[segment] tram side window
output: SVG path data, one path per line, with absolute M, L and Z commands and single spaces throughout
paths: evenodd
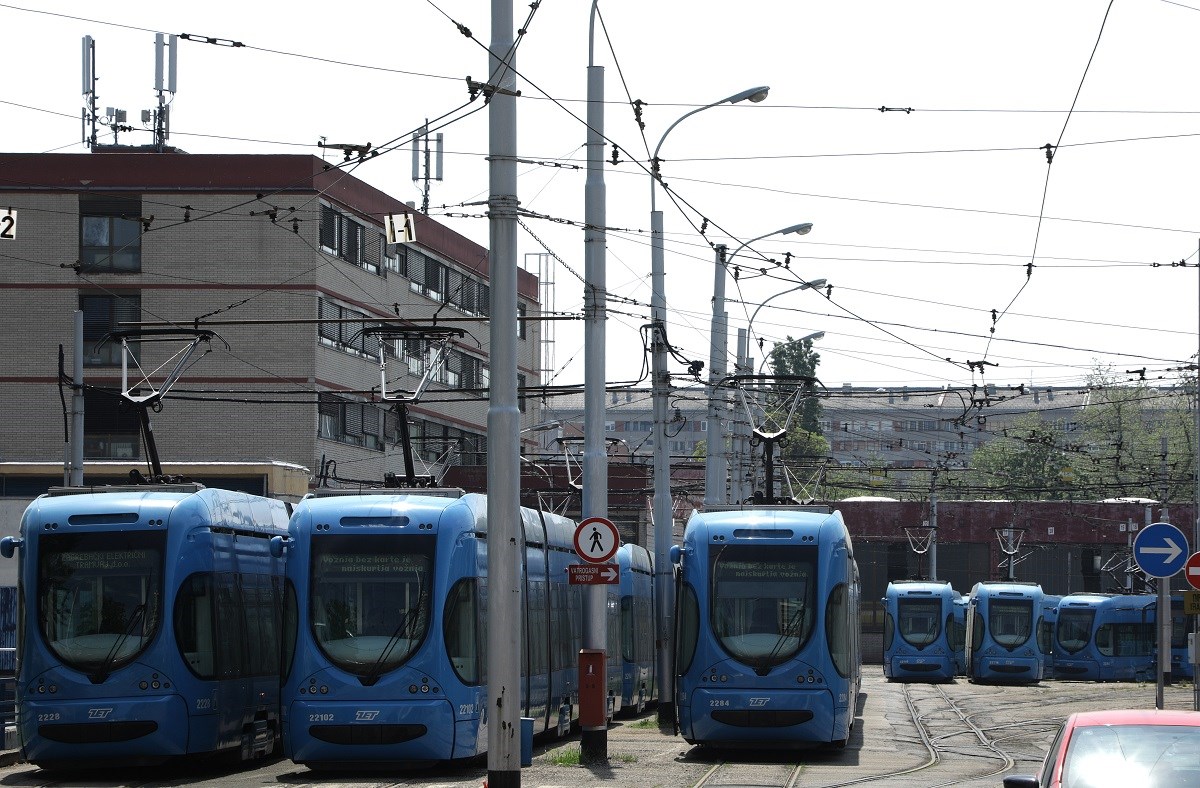
M 451 590 L 446 601 L 444 632 L 447 655 L 459 679 L 466 685 L 477 685 L 481 683 L 478 621 L 478 597 L 476 579 L 468 578 L 459 581 Z
M 213 632 L 213 609 L 212 576 L 208 574 L 196 574 L 189 577 L 182 585 L 178 594 L 175 609 L 175 629 L 178 647 L 190 669 L 200 678 L 211 679 L 215 674 L 215 656 Z
M 971 636 L 972 648 L 976 650 L 980 649 L 983 644 L 985 626 L 984 625 L 983 616 L 978 607 L 972 609 L 972 627 Z
M 546 583 L 542 581 L 531 581 L 529 585 L 528 613 L 529 665 L 531 675 L 541 675 L 547 672 L 549 659 L 548 645 L 546 595 Z
M 286 679 L 290 673 L 295 652 L 298 629 L 298 603 L 294 585 L 290 580 L 286 580 L 283 592 L 283 609 L 281 625 L 281 646 L 283 651 L 281 668 L 282 678 Z
M 839 583 L 830 593 L 826 609 L 826 630 L 827 642 L 832 662 L 839 675 L 846 679 L 851 673 L 851 644 L 847 586 Z
M 636 623 L 634 609 L 635 598 L 627 595 L 622 597 L 621 602 L 621 652 L 624 660 L 630 662 L 637 662 L 635 639 L 635 629 Z
M 618 596 L 610 593 L 606 595 L 606 642 L 614 646 L 622 641 L 621 606 Z M 609 679 L 620 675 L 623 650 L 613 647 L 609 647 L 606 654 L 609 665 Z
M 695 655 L 697 645 L 699 625 L 699 613 L 696 593 L 690 584 L 683 584 L 680 588 L 678 601 L 676 646 L 678 655 L 677 662 L 677 673 L 682 676 L 688 671 Z
M 248 660 L 247 675 L 261 676 L 274 674 L 279 666 L 280 612 L 275 603 L 277 579 L 262 575 L 242 575 L 241 579 L 247 632 Z
M 216 630 L 217 678 L 222 679 L 234 678 L 241 675 L 246 653 L 244 623 L 240 614 L 240 590 L 236 581 L 236 576 L 231 573 L 217 573 L 215 577 L 216 599 Z
M 654 627 L 655 613 L 653 604 L 651 599 L 644 597 L 639 597 L 635 602 L 641 613 L 637 616 L 638 638 L 638 662 L 649 662 L 654 661 Z
M 550 598 L 551 602 L 550 620 L 551 666 L 552 671 L 564 670 L 570 667 L 570 640 L 568 636 L 570 629 L 568 618 L 568 598 L 566 588 L 560 585 L 551 586 Z

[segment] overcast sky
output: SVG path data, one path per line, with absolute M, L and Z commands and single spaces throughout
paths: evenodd
M 608 380 L 635 381 L 643 376 L 640 328 L 650 316 L 649 154 L 676 118 L 757 84 L 771 86 L 765 102 L 717 106 L 686 119 L 664 141 L 658 207 L 665 211 L 669 339 L 683 358 L 708 360 L 715 243 L 730 247 L 806 220 L 815 226 L 809 236 L 770 236 L 741 250 L 739 278 L 726 280 L 731 346 L 760 303 L 807 280 L 826 279 L 833 290 L 787 292 L 758 310 L 751 333 L 765 344 L 821 331 L 819 375 L 826 386 L 1079 385 L 1098 367 L 1173 382 L 1198 349 L 1200 97 L 1195 41 L 1200 37 L 1200 3 L 1082 0 L 984 2 L 602 2 L 595 58 L 606 70 L 606 135 L 620 147 L 617 164 L 607 166 Z M 212 37 L 242 48 L 181 40 L 169 142 L 191 153 L 323 153 L 315 143 L 406 143 L 353 169 L 356 176 L 401 199 L 421 202 L 406 141 L 426 119 L 444 118 L 445 180 L 431 185 L 430 215 L 481 244 L 488 244 L 488 111 L 481 98 L 471 103 L 466 78 L 485 79 L 492 13 L 484 0 L 263 4 L 30 0 L 0 4 L 1 151 L 86 152 L 81 142 L 80 38 L 90 33 L 96 42 L 99 105 L 125 108 L 138 131 L 121 135 L 120 143 L 147 144 L 138 116 L 154 104 L 154 31 Z M 585 107 L 589 3 L 544 0 L 536 10 L 516 3 L 521 98 L 518 103 L 519 200 L 529 212 L 518 240 L 523 263 L 548 250 L 559 259 L 552 272 L 554 310 L 578 313 L 582 306 Z M 550 378 L 555 385 L 583 382 L 582 323 L 556 323 Z M 642 131 L 630 103 L 641 101 Z

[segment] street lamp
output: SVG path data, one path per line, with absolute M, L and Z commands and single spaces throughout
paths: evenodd
M 654 453 L 653 464 L 654 499 L 653 513 L 654 531 L 654 585 L 656 594 L 657 654 L 657 675 L 660 680 L 660 696 L 658 718 L 660 724 L 674 723 L 676 719 L 671 659 L 673 635 L 673 591 L 670 555 L 673 527 L 673 502 L 671 493 L 668 447 L 666 431 L 669 385 L 666 348 L 664 337 L 666 319 L 665 272 L 663 241 L 663 215 L 656 207 L 656 183 L 661 180 L 659 153 L 668 134 L 685 119 L 701 111 L 724 104 L 734 104 L 746 100 L 760 102 L 766 98 L 769 88 L 761 85 L 687 112 L 669 126 L 660 138 L 652 156 L 650 177 L 652 276 L 651 316 L 652 320 L 651 346 Z
M 724 433 L 721 421 L 721 402 L 718 396 L 719 384 L 726 374 L 727 347 L 727 332 L 724 310 L 726 272 L 729 265 L 741 250 L 750 244 L 771 236 L 792 234 L 807 235 L 814 226 L 809 221 L 764 234 L 741 244 L 727 259 L 724 245 L 716 245 L 713 309 L 710 336 L 709 381 L 709 403 L 707 416 L 705 506 L 725 503 L 726 479 L 728 464 L 724 451 Z
M 748 325 L 748 331 L 752 331 L 754 321 L 759 311 L 768 303 L 779 296 L 810 288 L 817 289 L 824 287 L 827 283 L 827 279 L 818 279 L 806 282 L 803 282 L 797 286 L 790 289 L 772 294 L 759 304 L 749 318 Z
M 818 341 L 824 337 L 825 331 L 817 331 L 801 338 L 787 341 L 777 344 L 780 346 L 802 343 L 810 341 Z M 764 355 L 764 357 L 759 369 L 761 375 L 769 358 L 770 354 Z

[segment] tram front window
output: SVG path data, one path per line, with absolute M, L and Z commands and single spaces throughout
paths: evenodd
M 814 548 L 786 546 L 754 547 L 731 545 L 714 552 L 711 568 L 712 586 L 711 626 L 723 648 L 734 658 L 750 667 L 764 669 L 783 663 L 797 654 L 813 633 L 815 620 L 816 552 Z
M 104 532 L 100 533 L 47 535 L 39 540 L 38 575 L 38 614 L 40 631 L 51 651 L 69 667 L 104 678 L 113 670 L 129 663 L 152 642 L 161 621 L 162 573 L 165 539 L 164 532 Z
M 1003 600 L 994 598 L 990 601 L 988 624 L 992 637 L 999 645 L 1012 649 L 1027 642 L 1032 632 L 1033 610 L 1032 600 Z
M 1074 654 L 1086 647 L 1091 639 L 1091 633 L 1096 613 L 1095 609 L 1078 609 L 1066 608 L 1059 611 L 1057 623 L 1057 638 L 1061 646 L 1067 653 Z
M 321 651 L 338 667 L 371 681 L 403 664 L 420 645 L 427 631 L 431 613 L 431 588 L 434 548 L 434 536 L 417 536 L 340 535 L 319 537 L 312 539 L 312 565 L 310 616 L 313 637 Z
M 898 629 L 904 640 L 915 647 L 922 648 L 931 644 L 939 637 L 941 624 L 941 605 L 939 599 L 899 598 L 898 603 Z

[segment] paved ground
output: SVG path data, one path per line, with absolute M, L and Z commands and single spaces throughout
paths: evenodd
M 872 788 L 907 788 L 938 784 L 977 788 L 998 787 L 1004 774 L 1034 771 L 1060 722 L 1072 711 L 1099 708 L 1154 707 L 1154 684 L 1100 684 L 1080 682 L 1045 682 L 1033 687 L 1002 687 L 972 684 L 963 679 L 944 685 L 886 683 L 877 665 L 865 668 L 862 703 L 852 738 L 844 750 L 769 752 L 757 751 L 715 752 L 690 746 L 670 730 L 659 730 L 653 711 L 638 720 L 618 720 L 607 732 L 608 763 L 603 766 L 578 766 L 579 736 L 535 743 L 533 764 L 520 772 L 524 788 L 677 788 L 753 786 L 757 788 L 827 788 L 869 782 Z M 425 788 L 480 788 L 487 776 L 486 762 L 414 772 L 320 773 L 279 759 L 249 769 L 233 770 L 170 768 L 70 775 L 50 774 L 20 762 L 0 769 L 0 786 L 174 786 L 303 788 L 307 786 L 371 788 L 418 786 Z M 1192 709 L 1191 685 L 1166 687 L 1167 708 Z

